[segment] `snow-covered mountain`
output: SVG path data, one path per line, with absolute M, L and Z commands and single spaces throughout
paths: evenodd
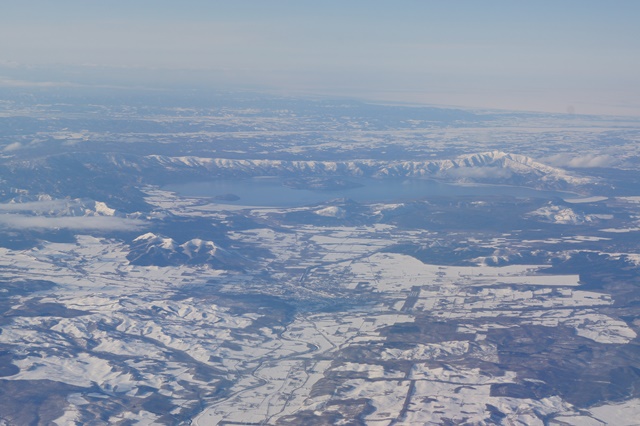
M 245 263 L 241 257 L 218 246 L 213 241 L 205 241 L 197 238 L 189 240 L 181 244 L 170 238 L 155 234 L 150 232 L 136 237 L 131 244 L 131 250 L 127 257 L 130 262 L 137 265 L 173 266 L 182 264 L 197 265 L 208 265 L 214 268 L 223 269 L 240 269 Z
M 548 166 L 538 162 L 527 156 L 506 153 L 499 151 L 492 151 L 461 156 L 451 160 L 440 160 L 416 162 L 404 162 L 388 165 L 380 169 L 377 176 L 418 177 L 432 177 L 446 180 L 479 182 L 488 181 L 501 181 L 522 184 L 532 183 L 541 187 L 555 187 L 576 186 L 591 183 L 592 179 L 572 175 L 561 169 Z
M 460 156 L 454 159 L 415 161 L 393 161 L 389 162 L 369 160 L 339 161 L 294 161 L 272 160 L 243 160 L 193 157 L 170 157 L 153 155 L 144 158 L 144 167 L 162 167 L 168 171 L 181 172 L 192 170 L 215 175 L 252 176 L 301 176 L 308 175 L 325 176 L 330 175 L 360 177 L 391 178 L 429 178 L 457 182 L 497 183 L 520 185 L 550 189 L 568 189 L 590 184 L 594 182 L 591 178 L 578 176 L 561 169 L 548 166 L 526 156 L 495 151 Z
M 388 178 L 424 178 L 450 182 L 463 182 L 512 185 L 551 190 L 568 190 L 576 192 L 598 192 L 596 187 L 600 184 L 597 180 L 543 164 L 529 157 L 498 151 L 491 151 L 460 156 L 452 159 L 409 161 L 389 161 L 365 159 L 344 161 L 234 159 L 187 156 L 137 155 L 106 153 L 70 153 L 30 160 L 11 162 L 0 167 L 0 172 L 9 177 L 6 183 L 7 190 L 0 188 L 0 199 L 9 200 L 22 191 L 28 194 L 46 193 L 55 198 L 69 197 L 73 199 L 98 199 L 107 203 L 110 208 L 131 212 L 149 209 L 139 188 L 145 185 L 161 185 L 178 182 L 208 180 L 215 178 L 270 176 L 297 179 L 351 178 L 355 177 Z M 64 179 L 69 170 L 74 170 L 73 180 Z M 31 177 L 35 173 L 40 176 L 35 186 Z M 22 189 L 27 181 L 31 183 L 29 191 Z M 106 212 L 102 207 L 94 206 L 92 210 Z
M 596 221 L 598 220 L 597 216 L 574 211 L 572 208 L 560 206 L 549 203 L 549 204 L 529 213 L 527 216 L 544 222 L 551 223 L 560 224 L 579 225 Z
M 314 213 L 320 216 L 329 217 L 334 217 L 339 219 L 343 219 L 347 217 L 347 212 L 344 208 L 337 206 L 330 206 L 314 211 Z

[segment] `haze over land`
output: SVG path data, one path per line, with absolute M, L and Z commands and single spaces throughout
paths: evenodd
M 640 36 L 637 24 L 640 6 L 636 1 L 624 0 L 611 4 L 594 0 L 523 3 L 504 0 L 443 2 L 404 0 L 392 3 L 360 0 L 345 2 L 333 0 L 315 3 L 289 0 L 273 2 L 252 0 L 237 2 L 196 0 L 185 4 L 162 0 L 91 2 L 76 0 L 24 2 L 5 0 L 0 21 L 0 84 L 15 86 L 101 85 L 155 88 L 265 90 L 280 94 L 303 94 L 425 104 L 556 112 L 640 115 Z

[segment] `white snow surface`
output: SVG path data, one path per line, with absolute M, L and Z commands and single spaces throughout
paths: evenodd
M 178 170 L 184 168 L 197 168 L 218 172 L 231 171 L 251 176 L 268 176 L 297 173 L 311 173 L 315 175 L 336 175 L 386 177 L 430 177 L 456 181 L 472 181 L 499 180 L 518 175 L 531 178 L 531 182 L 539 182 L 541 186 L 568 185 L 582 185 L 592 183 L 591 178 L 572 175 L 564 170 L 543 164 L 523 155 L 507 153 L 500 151 L 490 151 L 461 156 L 454 159 L 415 161 L 399 161 L 389 162 L 370 160 L 338 161 L 299 161 L 232 159 L 193 157 L 173 157 L 154 155 L 146 157 L 150 165 L 158 165 L 171 170 Z
M 314 213 L 320 216 L 331 217 L 333 217 L 341 219 L 345 218 L 347 214 L 345 209 L 335 206 L 330 206 L 314 211 Z
M 595 215 L 591 215 L 575 212 L 573 209 L 550 204 L 550 205 L 540 208 L 528 214 L 529 217 L 532 217 L 545 222 L 561 224 L 579 225 L 582 224 L 596 221 L 602 218 Z
M 172 297 L 180 287 L 211 283 L 221 289 L 235 292 L 259 289 L 251 274 L 235 274 L 199 266 L 143 267 L 128 264 L 128 245 L 115 240 L 80 235 L 74 243 L 48 243 L 23 251 L 0 249 L 0 277 L 5 280 L 19 280 L 27 270 L 32 278 L 55 281 L 57 288 L 40 296 L 41 303 L 57 303 L 84 312 L 84 316 L 16 317 L 3 326 L 0 343 L 32 348 L 15 363 L 21 371 L 5 380 L 47 379 L 85 387 L 96 386 L 106 395 L 134 395 L 152 387 L 178 404 L 187 404 L 190 386 L 203 393 L 216 391 L 217 379 L 206 381 L 193 371 L 194 362 L 202 368 L 213 368 L 232 382 L 228 398 L 203 400 L 204 409 L 192 422 L 197 425 L 250 422 L 271 424 L 302 411 L 329 411 L 343 400 L 365 397 L 376 410 L 365 417 L 367 423 L 438 424 L 445 418 L 469 422 L 486 420 L 486 403 L 498 407 L 512 424 L 541 424 L 540 415 L 556 414 L 564 419 L 583 415 L 557 396 L 538 400 L 490 396 L 493 383 L 519 383 L 515 371 L 494 376 L 479 368 L 444 367 L 448 360 L 463 358 L 499 363 L 498 348 L 485 339 L 489 330 L 504 328 L 499 319 L 518 319 L 519 323 L 573 329 L 576 335 L 604 345 L 627 344 L 637 337 L 631 326 L 597 310 L 614 304 L 609 294 L 579 289 L 579 275 L 549 275 L 544 265 L 514 265 L 502 267 L 425 264 L 412 257 L 380 250 L 407 239 L 426 241 L 433 237 L 428 231 L 401 231 L 391 225 L 316 227 L 304 225 L 282 230 L 259 228 L 229 232 L 228 237 L 268 250 L 274 255 L 260 267 L 268 268 L 271 261 L 289 265 L 276 275 L 282 285 L 274 291 L 307 291 L 330 297 L 329 290 L 360 288 L 363 295 L 372 294 L 384 301 L 361 310 L 298 314 L 286 327 L 262 326 L 260 313 L 238 313 L 219 305 L 216 298 Z M 373 349 L 386 339 L 383 331 L 396 324 L 413 324 L 417 316 L 427 314 L 436 320 L 454 320 L 462 333 L 476 335 L 470 340 L 448 340 L 380 350 L 379 361 L 340 360 L 340 355 L 364 344 Z M 191 253 L 217 249 L 214 243 L 196 238 L 178 246 L 172 239 L 145 232 L 133 240 L 139 243 L 155 242 Z M 126 412 L 112 422 L 129 420 L 150 425 L 158 419 L 153 413 L 141 410 Z M 87 400 L 72 398 L 57 423 L 73 422 Z M 316 392 L 327 377 L 347 377 L 332 393 Z M 402 360 L 412 367 L 403 372 L 385 368 L 384 362 Z M 616 420 L 627 421 L 635 412 L 630 404 Z M 13 310 L 26 306 L 28 299 L 15 298 Z M 80 342 L 90 342 L 92 350 L 83 350 Z M 614 415 L 604 408 L 601 417 Z M 124 359 L 125 368 L 114 360 Z M 256 210 L 256 215 L 274 213 Z

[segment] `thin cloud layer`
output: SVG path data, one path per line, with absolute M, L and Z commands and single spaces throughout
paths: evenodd
M 65 217 L 54 217 L 28 216 L 20 214 L 6 214 L 0 214 L 0 228 L 39 230 L 59 230 L 59 229 L 92 231 L 122 231 L 135 230 L 145 226 L 146 222 L 142 220 L 108 216 Z
M 63 209 L 73 204 L 71 203 L 80 204 L 77 202 L 72 202 L 68 200 L 51 200 L 33 201 L 21 203 L 4 203 L 0 204 L 0 212 L 30 212 L 36 214 L 41 213 L 45 213 L 62 209 Z
M 19 142 L 14 142 L 4 147 L 3 150 L 5 152 L 9 152 L 21 149 L 22 148 L 22 144 Z
M 601 155 L 589 154 L 580 156 L 570 153 L 563 153 L 554 155 L 544 158 L 544 163 L 557 167 L 585 168 L 610 167 L 616 163 L 616 159 L 609 155 Z
M 462 168 L 449 169 L 445 173 L 447 177 L 458 179 L 499 179 L 511 177 L 512 173 L 510 170 L 496 167 L 468 167 Z

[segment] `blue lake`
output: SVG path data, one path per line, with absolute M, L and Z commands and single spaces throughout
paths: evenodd
M 339 198 L 348 198 L 358 202 L 397 202 L 434 197 L 467 196 L 510 196 L 526 198 L 542 198 L 546 199 L 576 197 L 576 194 L 564 192 L 544 191 L 521 187 L 494 185 L 463 185 L 449 184 L 423 179 L 395 179 L 349 178 L 348 181 L 362 186 L 332 190 L 318 189 L 295 189 L 284 185 L 285 179 L 278 177 L 258 177 L 245 179 L 219 179 L 208 181 L 166 185 L 163 189 L 175 192 L 183 196 L 210 198 L 216 203 L 243 206 L 291 207 L 316 204 Z M 232 201 L 226 199 L 215 200 L 216 197 L 232 194 L 240 198 Z

